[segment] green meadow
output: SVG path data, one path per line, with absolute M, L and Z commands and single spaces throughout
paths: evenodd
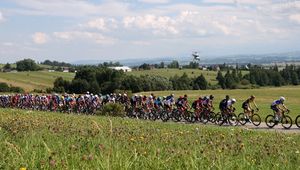
M 35 71 L 31 72 L 8 72 L 6 73 L 0 72 L 0 82 L 4 82 L 8 84 L 13 86 L 17 86 L 22 88 L 26 91 L 29 92 L 35 89 L 41 89 L 45 90 L 46 88 L 53 87 L 53 84 L 56 78 L 61 77 L 62 77 L 66 80 L 71 80 L 75 77 L 75 73 L 52 72 L 45 71 Z
M 300 134 L 264 131 L 258 131 L 237 127 L 220 128 L 219 126 L 195 124 L 168 123 L 145 121 L 123 118 L 88 116 L 73 115 L 44 112 L 38 112 L 10 109 L 0 109 L 0 169 L 17 169 L 21 168 L 32 169 L 144 169 L 266 169 L 299 169 L 300 159 Z

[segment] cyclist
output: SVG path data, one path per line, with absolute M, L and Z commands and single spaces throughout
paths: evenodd
M 282 116 L 282 114 L 283 110 L 284 109 L 288 111 L 290 110 L 284 105 L 284 101 L 287 100 L 283 97 L 279 97 L 281 98 L 278 100 L 273 101 L 272 105 L 271 103 L 271 108 L 274 112 L 276 114 L 275 117 L 275 121 L 278 121 L 279 122 Z M 282 110 L 281 105 L 283 108 L 283 109 Z
M 212 95 L 205 97 L 202 103 L 204 108 L 209 109 L 207 110 L 211 111 L 215 108 L 213 106 L 213 102 L 214 96 Z
M 222 100 L 219 104 L 219 108 L 221 112 L 221 113 L 225 111 L 227 108 L 228 102 L 230 99 L 229 95 L 226 95 L 225 99 Z
M 253 95 L 251 95 L 247 100 L 243 102 L 242 107 L 244 110 L 244 112 L 246 116 L 246 121 L 252 121 L 249 119 L 252 113 L 253 109 L 251 105 L 251 103 L 253 104 L 257 111 L 259 110 L 254 100 L 255 100 L 255 96 Z
M 164 101 L 164 105 L 166 109 L 172 110 L 173 106 L 175 103 L 174 94 L 170 94 L 172 95 L 166 97 Z

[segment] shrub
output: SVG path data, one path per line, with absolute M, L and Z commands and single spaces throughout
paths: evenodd
M 10 90 L 10 88 L 7 83 L 0 83 L 0 92 L 9 92 Z
M 24 89 L 20 87 L 16 87 L 12 86 L 10 88 L 10 92 L 21 93 L 25 92 L 24 91 Z
M 119 117 L 125 117 L 126 113 L 125 114 L 124 106 L 120 104 L 114 103 L 110 103 L 105 105 L 104 105 L 101 111 L 97 111 L 97 113 L 95 114 L 100 115 L 110 116 Z

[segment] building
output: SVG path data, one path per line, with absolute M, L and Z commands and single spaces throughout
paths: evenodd
M 124 72 L 131 72 L 132 70 L 130 67 L 126 66 L 122 66 L 118 67 L 108 67 L 115 70 L 119 70 L 117 71 L 122 70 Z

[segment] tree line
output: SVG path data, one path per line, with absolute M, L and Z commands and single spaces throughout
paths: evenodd
M 100 93 L 106 94 L 114 92 L 117 90 L 121 90 L 134 92 L 147 91 L 153 91 L 176 90 L 203 90 L 208 89 L 209 85 L 203 74 L 195 78 L 191 78 L 185 73 L 181 76 L 176 75 L 172 77 L 168 78 L 160 76 L 144 75 L 140 76 L 126 75 L 124 72 L 111 69 L 106 67 L 86 66 L 82 66 L 77 72 L 74 79 L 71 81 L 67 81 L 60 77 L 55 80 L 54 85 L 53 91 L 63 93 L 61 92 L 76 93 L 84 93 L 88 91 L 95 93 Z
M 234 89 L 252 85 L 251 87 L 253 88 L 261 86 L 274 86 L 278 87 L 286 85 L 299 85 L 300 83 L 300 67 L 298 67 L 294 65 L 286 65 L 285 69 L 279 70 L 277 66 L 272 67 L 268 69 L 266 69 L 261 66 L 259 66 L 255 65 L 255 66 L 250 67 L 249 71 L 247 74 L 243 75 L 241 70 L 236 69 L 228 70 L 224 76 L 220 70 L 216 78 L 220 87 L 224 89 Z

